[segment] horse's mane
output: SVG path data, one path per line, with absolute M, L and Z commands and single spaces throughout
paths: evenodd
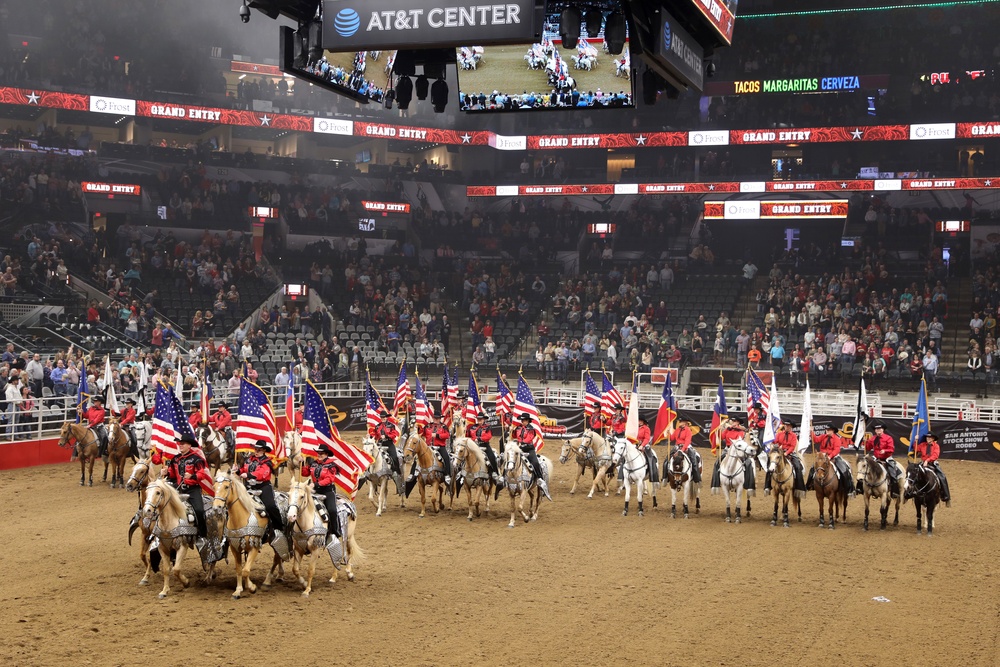
M 150 489 L 159 488 L 163 493 L 166 499 L 167 505 L 169 505 L 179 518 L 186 519 L 186 511 L 182 502 L 178 491 L 163 479 L 159 479 L 151 482 L 147 487 L 147 496 Z
M 486 465 L 485 459 L 485 455 L 481 447 L 469 438 L 462 438 L 463 444 L 474 456 L 480 468 L 481 469 L 485 469 Z
M 239 501 L 247 511 L 252 513 L 253 503 L 250 495 L 242 481 L 237 475 L 230 473 L 229 478 L 232 483 L 237 495 Z

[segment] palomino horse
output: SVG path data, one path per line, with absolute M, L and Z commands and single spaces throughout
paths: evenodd
M 313 490 L 312 481 L 302 482 L 293 479 L 289 493 L 288 524 L 292 525 L 293 559 L 293 573 L 304 588 L 302 597 L 309 597 L 312 590 L 312 581 L 315 573 L 318 553 L 329 550 L 327 543 L 327 523 L 318 512 Z M 343 555 L 343 562 L 349 581 L 355 580 L 351 562 L 363 559 L 364 554 L 355 539 L 356 515 L 353 505 L 342 500 L 338 500 L 338 511 L 347 513 L 345 548 Z M 308 574 L 305 578 L 300 575 L 300 567 L 303 557 L 309 554 Z M 335 561 L 335 569 L 329 583 L 336 583 L 339 566 Z M 329 520 L 339 520 L 339 517 L 330 517 Z
M 121 426 L 117 418 L 112 418 L 108 425 L 108 456 L 105 463 L 103 481 L 107 483 L 107 475 L 109 466 L 112 472 L 111 488 L 117 488 L 119 481 L 124 488 L 124 469 L 126 461 L 130 456 L 130 441 L 128 435 Z
M 144 575 L 138 584 L 142 586 L 148 585 L 150 576 L 153 571 L 158 571 L 160 560 L 158 551 L 150 553 L 151 531 L 152 526 L 147 522 L 142 520 L 142 508 L 146 488 L 153 479 L 151 462 L 147 457 L 140 460 L 134 465 L 129 478 L 124 485 L 127 492 L 137 492 L 139 508 L 130 525 L 128 536 L 130 546 L 132 539 L 132 535 L 137 528 L 141 528 L 140 560 L 145 567 Z
M 443 468 L 430 448 L 420 436 L 411 431 L 403 451 L 403 456 L 404 463 L 408 464 L 415 459 L 417 464 L 417 484 L 420 492 L 421 510 L 419 517 L 425 517 L 426 497 L 427 486 L 431 488 L 430 496 L 432 509 L 437 514 L 443 507 L 443 497 L 445 485 Z
M 816 456 L 814 485 L 820 513 L 819 527 L 825 527 L 824 506 L 829 508 L 829 526 L 831 530 L 835 529 L 836 518 L 840 518 L 842 522 L 846 522 L 846 513 L 848 502 L 848 498 L 843 489 L 833 462 L 827 454 L 821 452 Z
M 892 498 L 889 489 L 889 481 L 888 472 L 885 466 L 871 455 L 859 450 L 857 458 L 858 477 L 862 480 L 862 488 L 865 504 L 865 516 L 863 526 L 864 530 L 868 531 L 869 523 L 870 501 L 874 497 L 880 499 L 880 509 L 881 517 L 880 530 L 885 530 L 887 526 L 887 517 Z M 894 525 L 898 525 L 899 519 L 900 498 L 898 495 L 895 499 L 895 512 Z
M 233 557 L 236 576 L 236 589 L 232 595 L 233 599 L 239 599 L 243 593 L 245 580 L 247 590 L 254 594 L 257 589 L 250 576 L 251 569 L 262 548 L 262 539 L 268 526 L 268 516 L 259 516 L 255 509 L 250 495 L 239 477 L 231 472 L 217 476 L 214 488 L 215 495 L 211 508 L 206 514 L 206 519 L 209 512 L 225 512 L 225 534 Z M 275 552 L 273 556 L 272 566 L 263 584 L 270 587 L 272 574 L 278 568 L 280 577 L 283 573 L 281 557 Z
M 695 514 L 700 513 L 700 483 L 693 482 L 693 466 L 687 454 L 679 448 L 675 446 L 672 450 L 670 457 L 664 464 L 663 478 L 670 487 L 672 496 L 671 516 L 676 519 L 677 492 L 681 491 L 684 518 L 689 519 L 689 504 L 693 500 L 695 504 Z
M 170 592 L 170 578 L 174 573 L 184 588 L 191 582 L 180 571 L 180 567 L 188 550 L 194 548 L 197 531 L 196 525 L 188 521 L 186 509 L 178 492 L 162 478 L 149 483 L 142 511 L 143 521 L 147 524 L 152 535 L 158 542 L 164 585 L 158 597 L 163 600 Z M 210 580 L 214 575 L 214 564 L 207 569 L 206 580 Z M 171 562 L 171 551 L 176 551 L 176 559 Z
M 511 510 L 511 517 L 508 527 L 512 529 L 515 525 L 516 514 L 519 510 L 525 523 L 533 520 L 537 520 L 538 510 L 543 493 L 533 479 L 533 475 L 529 463 L 524 460 L 524 456 L 517 445 L 511 444 L 505 448 L 503 455 L 503 474 L 505 485 L 510 496 Z M 538 456 L 543 478 L 547 485 L 552 467 L 551 461 L 547 457 Z M 525 513 L 524 500 L 528 499 L 528 511 Z M 515 506 L 516 498 L 520 498 L 520 502 Z
M 628 515 L 631 492 L 631 485 L 634 484 L 636 490 L 639 516 L 644 516 L 643 503 L 643 495 L 646 481 L 650 476 L 645 455 L 630 441 L 626 438 L 617 438 L 613 446 L 613 465 L 622 466 L 623 480 L 623 485 L 625 489 L 625 503 L 623 517 Z M 656 485 L 653 483 L 651 490 L 654 508 L 658 507 L 656 496 Z
M 376 509 L 376 516 L 381 516 L 387 506 L 388 486 L 393 474 L 390 464 L 387 462 L 374 438 L 366 435 L 362 444 L 362 448 L 373 460 L 365 474 L 369 484 L 368 498 Z M 399 508 L 405 508 L 405 494 L 398 494 L 400 499 Z
M 89 475 L 89 486 L 93 487 L 93 472 L 94 464 L 99 455 L 99 442 L 95 433 L 84 424 L 80 424 L 66 421 L 62 426 L 60 432 L 59 446 L 66 447 L 70 440 L 74 440 L 76 444 L 74 452 L 79 458 L 81 466 L 81 476 L 80 485 L 83 486 Z
M 750 446 L 744 439 L 740 438 L 733 441 L 731 445 L 725 449 L 719 465 L 719 487 L 712 488 L 712 494 L 718 494 L 720 487 L 725 495 L 727 504 L 726 513 L 726 523 L 732 522 L 732 498 L 731 494 L 735 494 L 735 523 L 741 523 L 741 506 L 745 483 L 746 473 L 746 460 L 753 455 Z M 749 501 L 748 497 L 747 518 L 750 516 Z
M 940 480 L 934 470 L 922 464 L 916 463 L 911 463 L 907 466 L 905 482 L 904 500 L 912 498 L 916 509 L 918 536 L 922 531 L 922 509 L 926 507 L 927 523 L 927 537 L 933 535 L 935 507 L 940 503 L 941 489 Z
M 294 429 L 285 432 L 282 440 L 288 457 L 287 464 L 292 472 L 298 472 L 305 461 L 305 457 L 302 452 L 302 438 L 300 433 Z
M 589 469 L 593 471 L 594 478 L 590 491 L 587 497 L 591 499 L 596 491 L 603 485 L 605 498 L 609 496 L 611 482 L 614 478 L 611 447 L 602 436 L 590 429 L 586 429 L 581 437 L 572 439 L 563 444 L 559 460 L 561 464 L 565 464 L 568 460 L 571 451 L 575 451 L 578 470 L 570 495 L 574 494 L 581 476 Z
M 197 440 L 205 456 L 206 462 L 211 470 L 213 475 L 217 473 L 223 464 L 234 462 L 233 452 L 228 451 L 228 446 L 224 433 L 209 425 L 205 424 L 196 429 Z
M 793 465 L 781 447 L 774 446 L 768 454 L 772 485 L 772 492 L 774 496 L 774 508 L 771 526 L 777 526 L 779 501 L 782 505 L 783 527 L 790 527 L 788 506 L 790 499 L 798 515 L 798 521 L 801 522 L 801 500 L 794 490 L 795 478 Z
M 454 440 L 455 456 L 460 468 L 464 471 L 463 480 L 463 486 L 466 492 L 469 512 L 467 517 L 469 521 L 481 515 L 480 506 L 485 496 L 485 512 L 489 514 L 490 495 L 494 483 L 488 471 L 486 456 L 481 447 L 469 438 L 462 437 Z

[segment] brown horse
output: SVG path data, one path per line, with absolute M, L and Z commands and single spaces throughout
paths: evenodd
M 130 443 L 127 433 L 120 425 L 118 419 L 113 417 L 108 424 L 108 455 L 105 462 L 103 481 L 107 483 L 107 475 L 109 466 L 112 472 L 111 488 L 117 488 L 119 481 L 124 489 L 125 484 L 124 475 L 124 470 L 126 459 L 130 458 Z
M 858 475 L 862 482 L 862 488 L 865 504 L 865 516 L 863 526 L 864 530 L 868 530 L 869 524 L 870 502 L 872 498 L 878 498 L 880 502 L 880 509 L 881 517 L 880 530 L 885 530 L 887 526 L 887 517 L 892 498 L 889 489 L 889 481 L 887 468 L 870 454 L 865 455 L 859 451 L 857 462 Z M 894 526 L 899 524 L 899 510 L 901 502 L 899 495 L 895 499 L 895 509 Z
M 159 567 L 159 552 L 150 552 L 151 524 L 142 520 L 142 507 L 145 490 L 153 479 L 152 465 L 149 459 L 142 459 L 135 464 L 130 475 L 124 486 L 128 492 L 137 492 L 139 496 L 139 508 L 131 523 L 129 530 L 129 544 L 131 545 L 132 535 L 136 528 L 141 528 L 140 560 L 145 567 L 144 575 L 138 584 L 143 586 L 148 585 L 151 573 Z
M 268 526 L 268 517 L 258 515 L 254 509 L 252 500 L 240 478 L 231 473 L 217 478 L 214 488 L 214 498 L 211 511 L 224 511 L 226 515 L 225 526 L 225 534 L 233 555 L 236 574 L 236 589 L 232 595 L 233 599 L 240 599 L 246 581 L 246 589 L 255 594 L 257 589 L 250 576 L 251 569 L 262 548 L 262 539 Z M 278 568 L 280 577 L 283 573 L 280 556 L 275 552 L 273 556 L 272 566 L 263 585 L 270 586 L 273 572 Z
M 421 506 L 420 518 L 425 517 L 426 499 L 426 487 L 432 488 L 430 494 L 432 510 L 437 514 L 443 507 L 443 497 L 445 485 L 443 468 L 429 447 L 421 437 L 412 433 L 407 439 L 403 452 L 404 463 L 408 464 L 416 458 L 417 468 L 417 484 L 420 492 Z
M 227 445 L 224 433 L 218 431 L 208 424 L 204 424 L 196 429 L 196 433 L 199 444 L 205 456 L 207 464 L 211 470 L 213 475 L 217 473 L 224 463 L 234 464 L 233 453 Z
M 774 496 L 774 508 L 771 526 L 777 526 L 779 501 L 782 505 L 783 521 L 783 527 L 789 527 L 789 512 L 788 508 L 790 499 L 798 515 L 798 521 L 801 522 L 801 500 L 794 492 L 795 474 L 793 465 L 781 447 L 774 446 L 768 454 L 772 485 L 772 492 Z
M 317 564 L 317 557 L 321 552 L 330 550 L 327 544 L 327 521 L 323 520 L 317 510 L 312 481 L 302 482 L 293 479 L 289 493 L 289 506 L 287 522 L 291 527 L 293 547 L 293 573 L 304 588 L 302 597 L 309 597 Z M 364 558 L 364 553 L 355 540 L 356 514 L 352 504 L 338 499 L 338 506 L 347 505 L 349 509 L 348 519 L 343 542 L 343 561 L 349 581 L 354 581 L 352 563 Z M 307 555 L 310 557 L 307 577 L 302 577 L 300 573 L 301 560 Z M 335 564 L 335 569 L 329 583 L 336 583 L 339 566 Z M 337 516 L 329 520 L 340 520 Z M 338 538 L 331 536 L 334 541 Z
M 835 529 L 835 516 L 845 523 L 848 499 L 838 478 L 834 464 L 827 454 L 821 452 L 816 456 L 815 467 L 815 476 L 814 480 L 815 492 L 819 507 L 819 527 L 825 527 L 825 519 L 824 510 L 825 506 L 829 508 L 829 526 L 831 530 Z
M 89 486 L 93 487 L 93 472 L 94 464 L 99 455 L 99 442 L 95 433 L 85 424 L 66 421 L 62 426 L 60 432 L 59 447 L 66 447 L 71 440 L 75 441 L 74 456 L 78 456 L 81 466 L 81 475 L 80 486 L 84 485 L 89 473 Z

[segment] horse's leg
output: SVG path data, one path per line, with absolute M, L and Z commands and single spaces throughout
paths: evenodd
M 308 598 L 310 595 L 312 588 L 312 582 L 317 565 L 317 556 L 320 549 L 316 548 L 312 548 L 311 544 L 306 545 L 310 548 L 309 554 L 308 573 L 306 577 L 305 586 L 302 596 Z
M 240 599 L 244 588 L 243 584 L 244 568 L 244 554 L 240 549 L 238 541 L 230 543 L 230 549 L 233 555 L 235 575 L 236 575 L 236 587 L 232 596 L 233 599 Z
M 252 581 L 251 576 L 251 572 L 253 564 L 260 553 L 262 546 L 260 547 L 251 549 L 247 556 L 242 570 L 246 588 L 252 593 L 255 593 L 257 589 L 256 585 Z
M 927 536 L 930 537 L 933 533 L 934 523 L 933 523 L 936 506 L 937 503 L 930 499 L 927 501 L 926 516 Z
M 360 550 L 355 539 L 356 520 L 351 518 L 348 522 L 347 535 L 347 540 L 345 540 L 345 554 L 346 554 L 344 567 L 349 581 L 353 582 L 355 578 L 352 564 L 354 556 L 357 552 L 359 556 L 363 555 Z
M 111 457 L 109 456 L 104 459 L 104 469 L 102 481 L 103 483 L 107 483 L 107 477 L 108 469 L 111 464 Z M 113 470 L 112 472 L 113 476 L 114 476 Z
M 671 478 L 670 486 L 671 490 L 671 518 L 676 519 L 676 508 L 677 490 L 676 485 Z
M 526 499 L 528 502 L 528 509 L 531 510 L 532 494 L 531 489 L 527 489 L 520 495 L 519 511 L 525 523 L 528 523 L 530 519 L 530 515 L 526 513 L 524 507 Z
M 783 494 L 782 513 L 783 523 L 783 527 L 790 527 L 789 522 L 789 511 L 788 507 L 789 503 L 789 496 L 794 497 L 794 490 L 790 490 Z
M 377 502 L 376 485 L 375 483 L 369 483 L 368 498 L 371 504 L 375 507 L 376 511 L 376 516 L 380 516 L 380 511 L 379 502 Z
M 87 458 L 82 450 L 79 459 L 81 467 L 81 477 L 79 485 L 84 487 L 86 479 L 86 470 Z
M 901 501 L 898 496 L 895 500 L 895 511 L 894 526 L 898 526 L 899 522 L 899 512 Z M 891 498 L 889 498 L 889 502 L 891 502 Z M 888 491 L 886 493 L 889 497 Z
M 836 491 L 830 498 L 829 496 L 829 513 L 830 523 L 829 528 L 834 531 L 836 522 L 835 514 L 839 511 L 839 501 Z
M 577 465 L 578 470 L 574 480 L 574 482 L 569 493 L 570 495 L 574 495 L 579 481 L 585 470 L 584 465 Z M 595 474 L 595 483 L 596 481 L 596 472 Z
M 742 523 L 741 516 L 741 511 L 743 487 L 741 483 L 736 489 L 735 494 L 736 498 L 735 507 L 735 523 L 739 524 Z
M 915 497 L 914 499 L 914 503 L 916 511 L 916 529 L 918 535 L 922 533 L 922 508 L 921 501 Z
M 174 564 L 171 560 L 169 550 L 165 550 L 162 541 L 159 548 L 161 556 L 161 570 L 164 581 L 163 587 L 161 591 L 157 596 L 161 599 L 166 598 L 170 591 L 170 578 L 174 568 Z
M 887 526 L 887 519 L 889 508 L 890 500 L 889 494 L 885 493 L 880 499 L 881 501 L 881 505 L 880 509 L 881 517 L 880 530 L 885 530 Z
M 638 513 L 640 517 L 644 516 L 643 505 L 643 497 L 645 490 L 645 479 L 640 479 L 636 484 L 636 489 L 638 509 Z
M 422 479 L 418 481 L 418 485 L 420 493 L 421 510 L 418 516 L 420 518 L 425 518 L 426 494 L 426 488 L 424 483 Z
M 509 493 L 510 499 L 510 521 L 508 525 L 509 528 L 515 528 L 515 515 L 516 517 L 515 498 L 517 492 L 512 489 L 508 486 Z
M 864 495 L 865 511 L 863 525 L 863 530 L 867 531 L 869 528 L 870 496 L 866 490 Z M 882 504 L 882 520 L 881 529 L 885 529 L 886 506 L 884 502 Z
M 691 486 L 692 482 L 689 478 L 684 484 L 682 488 L 682 497 L 684 519 L 689 519 L 689 497 L 691 493 Z
M 281 559 L 276 552 L 272 551 L 273 555 L 272 563 L 267 575 L 261 585 L 266 588 L 272 585 L 274 578 L 274 572 L 281 567 Z
M 140 559 L 146 568 L 143 576 L 138 585 L 145 586 L 149 584 L 149 578 L 152 571 L 152 567 L 149 549 L 149 544 L 143 535 L 143 540 L 140 551 Z
M 93 470 L 97 457 L 96 453 L 91 456 L 89 460 L 88 477 L 88 486 L 93 487 Z
M 817 487 L 815 492 L 819 507 L 819 522 L 818 527 L 825 528 L 824 501 L 824 489 L 817 484 Z M 832 519 L 832 511 L 831 513 L 831 521 Z

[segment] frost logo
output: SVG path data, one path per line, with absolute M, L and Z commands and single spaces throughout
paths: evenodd
M 358 14 L 355 10 L 348 8 L 343 8 L 335 16 L 334 26 L 336 31 L 340 36 L 345 38 L 353 36 L 358 30 L 360 26 L 360 18 Z

